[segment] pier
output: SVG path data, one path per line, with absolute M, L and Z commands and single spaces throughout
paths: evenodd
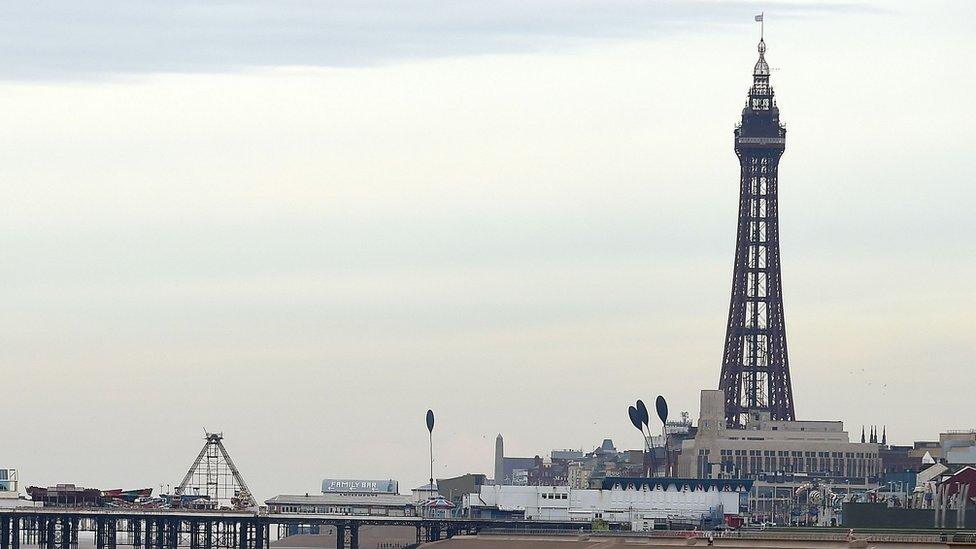
M 579 530 L 582 526 L 589 530 L 589 524 L 558 522 L 453 518 L 404 517 L 339 515 L 272 514 L 231 511 L 202 511 L 145 509 L 67 508 L 16 508 L 0 512 L 0 549 L 22 549 L 23 544 L 48 549 L 70 549 L 77 546 L 79 532 L 93 532 L 95 549 L 118 549 L 125 546 L 134 549 L 270 549 L 273 526 L 276 540 L 282 538 L 289 527 L 331 526 L 336 528 L 337 549 L 359 549 L 359 527 L 364 526 L 413 526 L 416 530 L 416 541 L 420 543 L 449 538 L 461 534 L 475 534 L 486 527 L 522 530 Z

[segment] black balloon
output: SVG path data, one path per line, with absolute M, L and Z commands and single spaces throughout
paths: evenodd
M 647 407 L 641 399 L 637 399 L 636 406 L 641 422 L 644 426 L 648 426 L 649 418 Z
M 429 432 L 433 433 L 432 432 L 434 425 L 434 414 L 432 410 L 428 409 L 426 416 L 426 424 Z
M 668 415 L 668 407 L 664 397 L 659 395 L 656 400 L 656 407 L 658 416 L 662 422 L 662 423 L 666 424 Z
M 630 406 L 628 409 L 629 416 L 632 423 L 637 429 L 642 430 L 641 424 L 642 425 L 640 417 L 638 411 L 634 406 Z

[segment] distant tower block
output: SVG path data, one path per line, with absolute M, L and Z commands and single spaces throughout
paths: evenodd
M 778 162 L 785 149 L 785 128 L 780 125 L 779 113 L 769 81 L 770 71 L 764 56 L 766 46 L 761 39 L 758 46 L 759 58 L 754 68 L 754 78 L 740 124 L 735 130 L 735 151 L 740 161 L 740 192 L 737 235 L 731 296 L 719 389 L 725 391 L 725 416 L 729 427 L 742 426 L 749 413 L 765 412 L 774 420 L 795 420 L 788 356 L 781 278 L 778 218 Z
M 502 434 L 497 434 L 495 446 L 495 463 L 494 472 L 495 478 L 494 478 L 496 486 L 505 484 L 504 459 L 504 446 Z
M 256 501 L 222 442 L 222 433 L 205 433 L 205 444 L 176 490 L 175 495 L 187 498 L 198 496 L 209 498 L 211 505 L 219 508 L 248 509 L 257 507 Z

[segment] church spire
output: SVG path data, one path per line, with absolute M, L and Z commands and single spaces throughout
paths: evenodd
M 882 436 L 881 443 L 883 446 L 887 446 L 886 431 L 886 426 L 883 426 Z
M 860 442 L 862 443 L 866 443 L 865 428 L 864 424 L 863 426 L 862 424 L 862 430 Z

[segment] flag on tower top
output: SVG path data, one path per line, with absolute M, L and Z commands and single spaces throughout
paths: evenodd
M 758 14 L 756 15 L 755 16 L 755 21 L 758 22 L 762 22 L 764 18 L 764 14 Z

